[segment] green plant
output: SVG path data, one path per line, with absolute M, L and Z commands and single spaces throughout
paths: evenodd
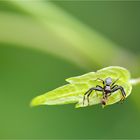
M 124 68 L 116 66 L 109 66 L 111 67 L 104 68 L 95 72 L 91 72 L 81 76 L 69 78 L 65 80 L 70 83 L 51 91 L 44 94 L 33 99 L 31 103 L 32 106 L 43 105 L 57 105 L 61 104 L 78 103 L 76 104 L 76 108 L 79 107 L 83 107 L 88 106 L 88 102 L 86 102 L 85 106 L 83 103 L 83 97 L 86 91 L 92 87 L 98 85 L 102 86 L 102 84 L 101 82 L 97 80 L 97 78 L 104 79 L 108 77 L 111 77 L 114 81 L 117 79 L 118 79 L 117 84 L 123 87 L 126 93 L 126 97 L 128 97 L 130 94 L 132 89 L 132 85 L 139 83 L 139 79 L 130 79 L 130 74 L 128 70 Z M 93 91 L 89 99 L 90 99 L 89 105 L 93 105 L 101 103 L 101 100 L 103 96 L 100 91 Z M 106 105 L 110 105 L 115 103 L 121 100 L 122 96 L 121 92 L 119 90 L 115 92 L 115 93 L 108 97 L 108 99 Z

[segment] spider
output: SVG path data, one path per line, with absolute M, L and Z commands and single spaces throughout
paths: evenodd
M 122 95 L 122 97 L 121 101 L 123 101 L 125 98 L 126 94 L 123 87 L 115 84 L 116 83 L 118 79 L 113 82 L 112 80 L 113 79 L 109 77 L 107 78 L 104 80 L 103 80 L 99 78 L 96 79 L 102 81 L 103 85 L 103 87 L 102 87 L 98 85 L 95 87 L 90 88 L 84 95 L 83 100 L 83 106 L 85 101 L 85 97 L 87 94 L 87 98 L 88 104 L 89 106 L 89 97 L 93 90 L 102 92 L 103 96 L 102 101 L 101 99 L 101 104 L 104 105 L 106 105 L 106 102 L 109 96 L 114 92 L 118 90 L 120 90 Z

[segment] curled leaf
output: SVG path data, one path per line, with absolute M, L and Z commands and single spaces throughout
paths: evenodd
M 91 95 L 89 97 L 89 105 L 86 99 L 83 105 L 83 99 L 85 92 L 89 90 L 90 88 L 95 87 L 98 85 L 103 87 L 103 83 L 101 81 L 97 80 L 99 78 L 103 80 L 104 80 L 109 77 L 111 77 L 113 81 L 117 80 L 116 83 L 116 85 L 122 86 L 124 89 L 126 93 L 126 97 L 128 97 L 130 95 L 132 88 L 132 86 L 130 82 L 130 74 L 128 70 L 124 68 L 116 66 L 111 66 L 99 70 L 95 72 L 90 72 L 86 74 L 79 76 L 66 79 L 67 82 L 69 82 L 69 84 L 67 84 L 61 87 L 57 88 L 42 95 L 36 97 L 32 100 L 31 105 L 31 106 L 46 105 L 57 105 L 64 104 L 75 103 L 76 105 L 76 107 L 87 107 L 85 106 L 91 105 L 100 104 L 103 98 L 103 96 L 102 92 L 98 91 L 92 91 Z M 122 94 L 120 90 L 118 90 L 114 92 L 108 98 L 106 102 L 106 105 L 110 105 L 115 103 L 121 100 L 122 96 Z

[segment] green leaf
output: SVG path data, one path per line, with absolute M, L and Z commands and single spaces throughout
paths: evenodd
M 96 79 L 99 78 L 104 80 L 109 77 L 110 77 L 114 80 L 113 81 L 117 80 L 116 83 L 118 85 L 123 87 L 126 93 L 126 97 L 128 97 L 130 95 L 132 88 L 132 86 L 130 82 L 130 75 L 129 71 L 124 68 L 116 66 L 109 66 L 111 67 L 104 68 L 96 72 L 92 72 L 85 74 L 81 76 L 73 77 L 65 80 L 70 83 L 68 84 L 51 91 L 37 97 L 32 100 L 31 105 L 31 106 L 44 105 L 58 105 L 63 104 L 76 103 L 76 107 L 84 107 L 88 106 L 87 98 L 84 103 L 83 105 L 83 97 L 86 91 L 91 88 L 96 86 L 97 85 L 103 86 L 102 82 Z M 100 104 L 103 97 L 102 92 L 97 91 L 93 91 L 89 98 L 89 105 Z M 109 96 L 107 100 L 106 105 L 110 105 L 115 103 L 121 100 L 122 96 L 121 91 L 119 90 L 115 92 L 110 96 Z

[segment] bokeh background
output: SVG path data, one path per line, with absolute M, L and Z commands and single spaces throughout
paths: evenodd
M 118 65 L 128 68 L 134 78 L 140 76 L 140 9 L 140 2 L 122 1 L 59 1 L 44 1 L 40 0 L 36 1 L 31 0 L 27 1 L 0 1 L 0 113 L 0 138 L 47 138 L 64 139 L 101 138 L 140 138 L 140 85 L 134 87 L 131 96 L 122 104 L 115 104 L 102 109 L 100 105 L 93 106 L 85 108 L 75 109 L 74 105 L 50 106 L 42 106 L 31 108 L 29 105 L 32 98 L 62 85 L 66 84 L 65 79 L 69 77 L 76 76 L 108 66 L 113 65 Z

